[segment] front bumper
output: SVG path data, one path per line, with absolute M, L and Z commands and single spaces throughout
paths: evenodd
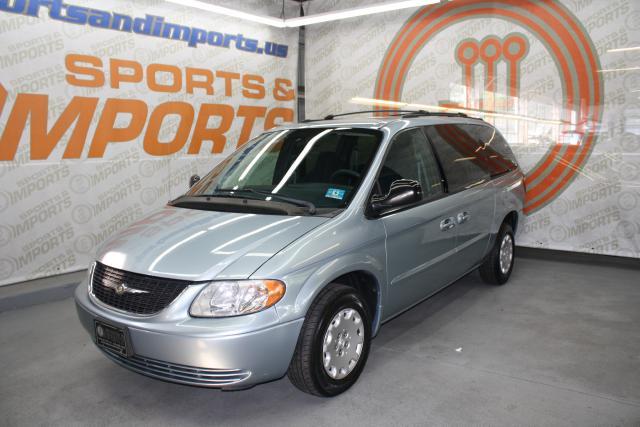
M 76 307 L 80 321 L 95 343 L 94 319 L 127 329 L 133 353 L 132 357 L 124 357 L 100 348 L 111 360 L 138 373 L 167 381 L 191 385 L 229 389 L 239 389 L 282 377 L 287 372 L 304 318 L 285 323 L 277 323 L 277 314 L 273 308 L 251 315 L 221 319 L 191 319 L 183 308 L 191 304 L 190 292 L 182 296 L 163 312 L 147 317 L 133 316 L 117 312 L 97 304 L 89 297 L 86 283 L 81 283 L 75 291 Z M 182 310 L 185 316 L 176 316 Z

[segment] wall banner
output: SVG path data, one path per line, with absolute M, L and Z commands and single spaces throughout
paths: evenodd
M 566 189 L 587 161 L 597 138 L 596 128 L 601 119 L 604 88 L 598 54 L 588 34 L 570 10 L 558 3 L 550 2 L 546 5 L 518 0 L 489 1 L 483 0 L 472 0 L 460 2 L 449 2 L 423 8 L 410 17 L 401 28 L 383 59 L 379 70 L 374 92 L 374 99 L 397 101 L 402 100 L 402 90 L 412 63 L 419 51 L 425 48 L 438 32 L 450 25 L 480 18 L 503 18 L 525 28 L 536 37 L 538 42 L 546 46 L 557 68 L 562 88 L 561 121 L 562 130 L 555 144 L 550 145 L 548 151 L 527 174 L 525 181 L 526 189 L 525 213 L 530 214 L 547 205 Z M 495 99 L 497 95 L 497 62 L 506 62 L 506 96 L 515 99 L 520 97 L 521 61 L 527 56 L 529 43 L 526 37 L 520 33 L 512 33 L 502 38 L 491 35 L 479 40 L 470 37 L 458 43 L 455 60 L 464 68 L 464 88 L 469 95 L 473 90 L 472 70 L 477 65 L 484 65 L 483 107 L 489 106 L 486 98 Z M 573 132 L 580 137 L 569 145 L 562 137 L 565 132 Z M 474 109 L 472 98 L 468 96 L 462 108 Z
M 0 54 L 0 285 L 48 275 L 86 268 L 98 246 L 114 233 L 186 191 L 191 174 L 203 174 L 253 136 L 277 124 L 294 120 L 297 32 L 249 24 L 159 1 L 79 1 L 0 0 L 0 33 L 4 41 Z M 256 11 L 269 6 L 256 2 Z
M 640 257 L 640 73 L 640 51 L 624 49 L 640 45 L 640 3 L 630 0 L 603 2 L 595 0 L 455 0 L 412 10 L 352 19 L 348 25 L 334 23 L 308 27 L 308 50 L 315 53 L 307 56 L 307 116 L 314 117 L 374 107 L 420 109 L 438 111 L 447 108 L 483 118 L 497 127 L 509 142 L 526 176 L 526 204 L 517 239 L 519 245 L 624 256 Z M 351 0 L 340 6 L 351 7 L 366 5 L 367 1 Z

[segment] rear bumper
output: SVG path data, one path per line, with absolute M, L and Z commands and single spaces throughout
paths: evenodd
M 211 319 L 208 327 L 186 328 L 184 333 L 177 332 L 187 319 L 183 319 L 166 325 L 167 332 L 162 331 L 162 325 L 154 324 L 152 330 L 145 329 L 143 324 L 137 319 L 114 312 L 96 304 L 90 300 L 84 283 L 77 288 L 75 295 L 76 307 L 80 321 L 95 343 L 94 319 L 98 319 L 128 330 L 133 355 L 127 358 L 101 349 L 105 355 L 118 364 L 141 374 L 167 381 L 190 385 L 228 389 L 239 389 L 282 377 L 286 372 L 294 351 L 302 324 L 303 318 L 261 329 L 258 321 L 255 330 L 238 334 L 229 331 L 227 323 L 223 334 L 216 330 L 216 319 Z M 246 326 L 248 315 L 240 321 Z M 153 323 L 152 318 L 144 321 Z

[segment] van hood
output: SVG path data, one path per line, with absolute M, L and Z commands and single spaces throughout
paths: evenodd
M 241 279 L 247 278 L 271 257 L 297 239 L 328 220 L 326 217 L 271 215 L 206 211 L 166 206 L 162 209 L 129 226 L 114 236 L 101 247 L 97 255 L 97 260 L 105 265 L 124 270 L 149 275 L 176 278 L 194 281 L 208 280 Z

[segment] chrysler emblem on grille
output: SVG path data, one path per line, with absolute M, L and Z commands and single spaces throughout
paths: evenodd
M 150 293 L 147 291 L 138 289 L 130 287 L 125 283 L 120 283 L 113 288 L 116 294 L 120 296 L 126 293 L 129 294 L 143 294 Z

